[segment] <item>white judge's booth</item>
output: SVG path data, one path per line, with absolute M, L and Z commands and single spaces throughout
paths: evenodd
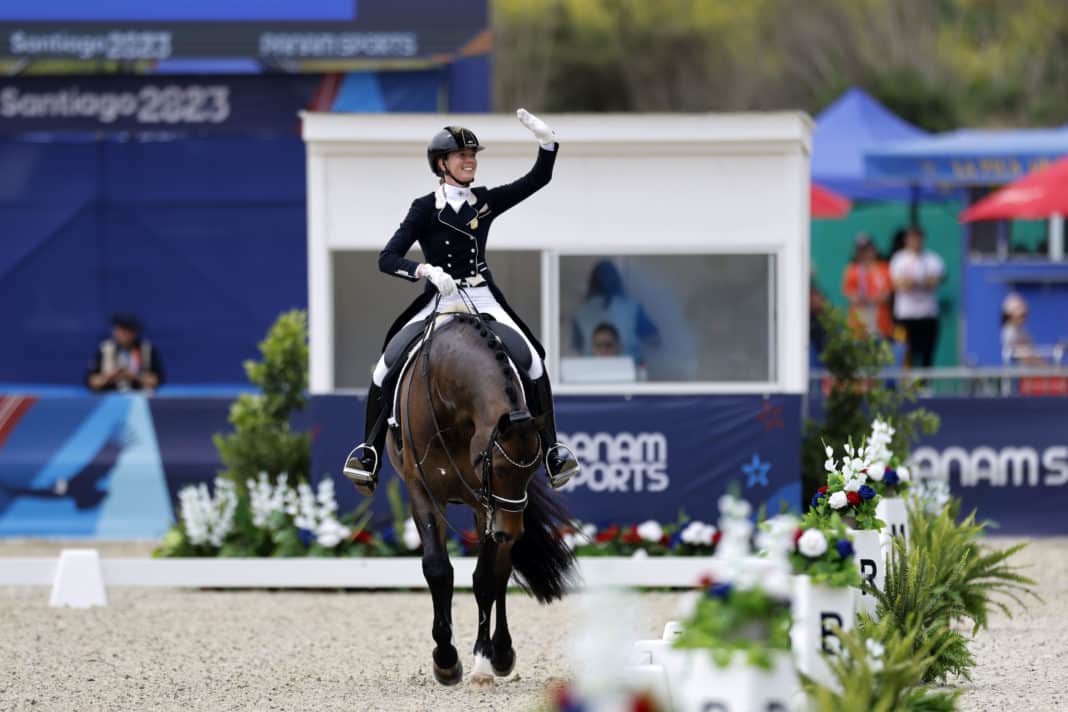
M 753 484 L 742 492 L 757 504 L 799 480 L 800 403 L 808 377 L 809 173 L 812 121 L 801 113 L 662 115 L 541 115 L 556 131 L 560 147 L 551 183 L 494 222 L 487 247 L 487 262 L 500 289 L 545 346 L 557 404 L 557 422 L 585 465 L 587 480 L 572 487 L 616 498 L 608 509 L 625 514 L 640 505 L 622 496 L 638 492 L 668 494 L 661 511 L 696 495 L 712 495 L 736 480 Z M 525 174 L 534 163 L 539 145 L 513 115 L 302 114 L 307 163 L 310 388 L 313 395 L 361 399 L 350 409 L 362 419 L 362 398 L 389 325 L 424 287 L 378 271 L 378 254 L 396 230 L 414 198 L 432 191 L 437 183 L 425 159 L 428 139 L 447 123 L 471 128 L 484 146 L 475 185 L 496 186 Z M 358 438 L 362 426 L 349 422 L 348 436 Z M 716 438 L 715 448 L 702 447 L 704 438 Z M 409 258 L 423 259 L 416 245 Z

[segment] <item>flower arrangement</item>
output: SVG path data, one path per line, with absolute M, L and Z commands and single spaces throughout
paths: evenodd
M 716 665 L 722 668 L 730 665 L 736 653 L 743 653 L 748 664 L 767 670 L 772 668 L 772 652 L 790 650 L 790 585 L 780 554 L 787 549 L 786 539 L 791 535 L 779 517 L 767 526 L 762 540 L 771 556 L 770 567 L 751 556 L 750 542 L 753 526 L 749 519 L 750 508 L 748 503 L 726 494 L 720 501 L 722 538 L 717 553 L 719 580 L 709 576 L 702 579 L 697 590 L 682 600 L 682 630 L 673 647 L 707 649 Z
M 715 526 L 696 520 L 691 520 L 683 513 L 676 522 L 665 524 L 652 520 L 626 526 L 613 524 L 600 529 L 590 523 L 577 523 L 577 527 L 567 528 L 562 533 L 565 541 L 578 556 L 635 556 L 640 558 L 646 556 L 708 556 L 714 553 L 722 535 Z
M 862 458 L 866 465 L 866 472 L 873 487 L 880 496 L 887 497 L 903 496 L 907 493 L 911 478 L 909 470 L 890 449 L 896 431 L 890 424 L 877 418 L 873 421 L 870 435 L 862 450 Z
M 820 487 L 812 498 L 810 509 L 803 522 L 806 527 L 820 528 L 822 522 L 835 513 L 853 530 L 880 530 L 886 524 L 877 518 L 876 511 L 879 495 L 873 484 L 882 479 L 884 472 L 879 466 L 867 461 L 864 450 L 857 450 L 850 442 L 844 446 L 844 455 L 840 464 L 834 457 L 834 450 L 828 445 L 825 449 L 826 455 L 825 468 L 827 474 L 827 484 Z
M 818 526 L 800 527 L 794 531 L 794 545 L 790 558 L 793 574 L 810 576 L 813 584 L 823 584 L 835 587 L 858 587 L 862 584 L 859 572 L 854 562 L 854 549 L 843 522 L 837 515 L 831 515 Z

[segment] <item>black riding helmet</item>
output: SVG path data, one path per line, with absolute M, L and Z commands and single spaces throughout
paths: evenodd
M 430 141 L 427 148 L 427 156 L 430 167 L 435 176 L 442 177 L 443 174 L 437 165 L 438 158 L 443 158 L 452 152 L 467 150 L 482 151 L 485 147 L 480 144 L 476 135 L 469 129 L 458 126 L 447 126 L 435 134 Z

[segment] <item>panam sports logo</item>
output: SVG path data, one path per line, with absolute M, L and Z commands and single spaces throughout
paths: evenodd
M 582 466 L 582 471 L 564 486 L 565 491 L 583 487 L 595 492 L 662 492 L 670 485 L 667 473 L 668 453 L 668 443 L 664 433 L 608 433 L 602 432 L 594 433 L 576 432 L 571 434 L 561 433 L 560 440 L 572 450 Z
M 1054 487 L 1068 484 L 1068 446 L 1053 446 L 1040 451 L 1031 447 L 1022 446 L 1000 448 L 980 447 L 969 450 L 961 447 L 950 447 L 940 450 L 930 447 L 917 448 L 909 459 L 916 477 L 928 479 L 939 479 L 949 482 L 951 474 L 955 474 L 961 487 L 974 487 L 982 483 L 995 487 Z

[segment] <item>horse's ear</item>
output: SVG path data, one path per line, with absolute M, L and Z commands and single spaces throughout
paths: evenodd
M 528 410 L 516 410 L 509 413 L 504 414 L 499 418 L 498 425 L 498 431 L 502 434 L 506 434 L 508 431 L 517 426 L 522 426 L 535 421 Z

